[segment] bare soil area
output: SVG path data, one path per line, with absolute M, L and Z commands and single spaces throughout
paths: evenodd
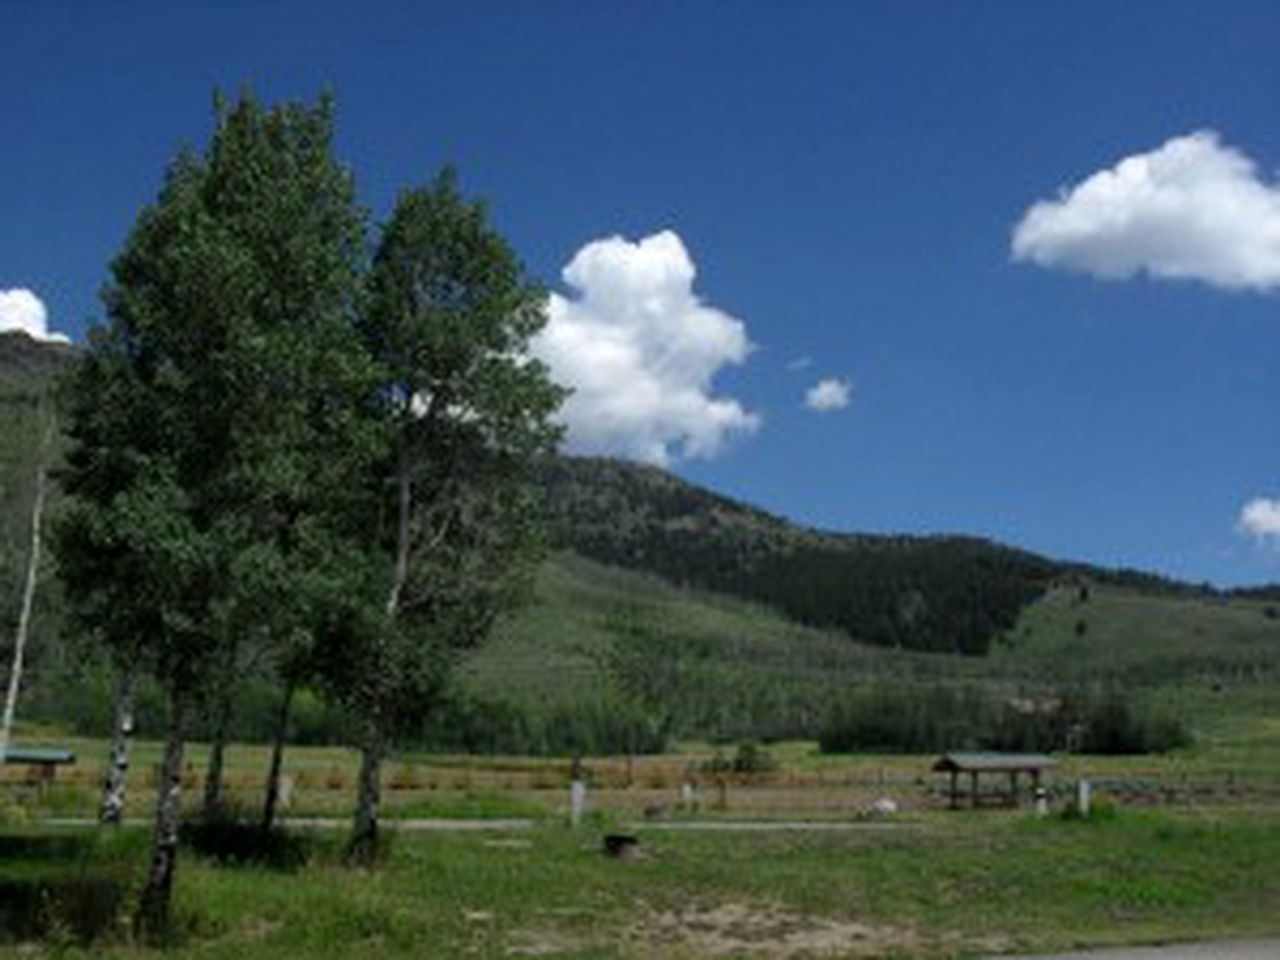
M 988 958 L 988 960 L 1280 960 L 1280 939 L 1208 942 L 1133 948 L 1125 948 L 1043 955 L 1032 957 L 1014 957 Z

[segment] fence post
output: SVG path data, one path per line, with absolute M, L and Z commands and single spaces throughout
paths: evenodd
M 584 810 L 587 790 L 581 757 L 579 756 L 574 759 L 571 769 L 570 800 L 570 825 L 575 828 L 580 825 Z
M 1091 811 L 1091 784 L 1089 780 L 1082 778 L 1077 785 L 1077 808 L 1080 816 L 1086 819 L 1090 817 Z

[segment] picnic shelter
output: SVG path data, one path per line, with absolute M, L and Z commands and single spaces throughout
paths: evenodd
M 1056 761 L 1044 754 L 988 752 L 952 752 L 942 756 L 932 766 L 934 772 L 950 774 L 949 791 L 950 806 L 955 810 L 961 807 L 964 794 L 960 782 L 962 775 L 968 779 L 967 799 L 970 806 L 976 808 L 986 802 L 1010 806 L 1018 806 L 1022 784 L 1026 783 L 1033 798 L 1040 787 L 1044 774 L 1056 766 Z M 980 787 L 980 779 L 984 776 L 995 779 L 1003 787 L 984 792 Z

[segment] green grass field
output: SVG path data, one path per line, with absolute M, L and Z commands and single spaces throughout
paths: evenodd
M 384 771 L 386 820 L 515 818 L 534 822 L 528 829 L 496 833 L 398 833 L 382 870 L 352 872 L 339 863 L 343 821 L 353 806 L 356 756 L 344 747 L 290 747 L 284 764 L 291 792 L 285 816 L 330 818 L 338 827 L 315 836 L 311 863 L 296 873 L 218 866 L 187 853 L 179 874 L 177 957 L 789 957 L 816 956 L 938 958 L 1083 944 L 1280 933 L 1280 629 L 1272 603 L 1147 592 L 1093 584 L 1085 597 L 1076 584 L 1056 588 L 1028 609 L 985 658 L 930 655 L 863 645 L 843 634 L 799 626 L 765 607 L 687 589 L 563 553 L 541 568 L 534 603 L 506 621 L 462 670 L 463 685 L 474 695 L 536 710 L 564 700 L 615 703 L 624 694 L 609 664 L 622 624 L 637 623 L 678 653 L 680 682 L 669 691 L 682 708 L 683 734 L 810 721 L 832 698 L 864 686 L 964 682 L 1021 698 L 1068 686 L 1121 684 L 1132 697 L 1176 713 L 1194 732 L 1193 745 L 1161 755 L 1131 757 L 1062 756 L 1055 777 L 1062 799 L 1078 777 L 1091 777 L 1121 813 L 1094 825 L 1035 820 L 1026 813 L 945 814 L 928 755 L 822 755 L 809 740 L 767 744 L 777 768 L 763 774 L 715 776 L 701 767 L 734 743 L 678 742 L 664 756 L 587 758 L 594 780 L 589 828 L 567 830 L 567 758 L 483 757 L 400 752 Z M 21 728 L 18 743 L 72 746 L 80 759 L 52 785 L 27 784 L 24 770 L 0 767 L 0 835 L 44 830 L 41 819 L 93 817 L 107 744 L 55 725 Z M 236 807 L 251 813 L 260 802 L 268 755 L 260 745 L 235 744 L 229 751 L 228 793 Z M 834 822 L 842 829 L 819 832 L 676 832 L 672 824 L 744 820 Z M 147 740 L 137 744 L 129 816 L 150 817 L 159 746 Z M 602 830 L 636 829 L 645 857 L 620 863 L 599 855 Z M 41 944 L 0 945 L 0 956 L 74 956 L 81 952 L 57 926 Z M 0 881 L 65 873 L 64 862 L 0 857 Z M 0 433 L 0 462 L 22 462 L 35 434 L 15 421 Z M 196 742 L 189 749 L 185 796 L 190 814 L 198 800 L 208 747 Z M 867 808 L 882 795 L 896 799 L 903 811 L 887 829 L 862 826 Z M 690 770 L 698 781 L 698 812 L 688 816 L 676 803 Z M 101 956 L 144 955 L 115 933 L 93 948 Z M 112 854 L 137 874 L 141 832 Z M 23 492 L 10 482 L 5 515 L 21 518 Z M 0 562 L 12 575 L 21 557 L 12 550 Z M 3 539 L 21 542 L 17 525 Z
M 691 817 L 676 807 L 680 783 L 718 750 L 711 744 L 687 743 L 660 757 L 589 757 L 594 780 L 588 825 L 574 832 L 565 827 L 567 763 L 563 758 L 445 756 L 404 751 L 386 769 L 384 813 L 388 820 L 521 818 L 533 826 L 499 833 L 396 832 L 387 863 L 377 871 L 353 871 L 340 864 L 343 821 L 352 807 L 356 757 L 343 747 L 291 747 L 284 766 L 292 787 L 287 816 L 332 817 L 337 827 L 313 835 L 311 861 L 296 873 L 222 866 L 184 854 L 177 887 L 178 938 L 166 957 L 559 957 L 563 958 L 842 957 L 948 958 L 1093 944 L 1280 934 L 1280 684 L 1258 659 L 1275 649 L 1275 627 L 1262 604 L 1151 598 L 1095 588 L 1087 604 L 1065 587 L 1028 611 L 1016 634 L 986 661 L 931 657 L 856 646 L 845 637 L 797 627 L 751 604 L 693 594 L 641 577 L 564 557 L 544 571 L 538 604 L 468 666 L 468 681 L 495 693 L 516 689 L 535 699 L 607 684 L 598 650 L 612 641 L 609 618 L 628 605 L 680 635 L 700 638 L 729 676 L 777 680 L 811 691 L 842 684 L 957 677 L 1013 689 L 1063 671 L 1104 683 L 1118 659 L 1143 673 L 1134 695 L 1159 699 L 1186 719 L 1197 736 L 1191 747 L 1147 757 L 1062 756 L 1055 778 L 1065 794 L 1079 776 L 1091 777 L 1120 812 L 1090 824 L 1035 819 L 1027 812 L 944 813 L 927 756 L 822 755 L 810 741 L 770 744 L 777 769 L 758 775 L 699 776 L 699 811 Z M 2 771 L 0 833 L 39 831 L 42 818 L 92 816 L 107 744 L 27 727 L 21 742 L 70 744 L 80 761 L 53 786 L 26 785 L 19 768 Z M 39 943 L 0 945 L 0 956 L 151 956 L 118 931 L 86 951 L 57 927 Z M 263 746 L 236 744 L 229 750 L 229 794 L 249 812 L 259 803 L 268 756 Z M 150 816 L 158 744 L 137 744 L 130 816 Z M 675 825 L 743 820 L 835 823 L 836 830 L 676 831 Z M 619 827 L 637 832 L 644 858 L 619 862 L 600 855 L 601 832 Z M 870 802 L 887 794 L 904 808 L 888 826 L 862 821 Z M 207 747 L 192 744 L 185 796 L 194 807 Z M 0 865 L 0 886 L 8 879 L 51 868 L 11 858 Z M 141 833 L 126 860 L 137 877 Z
M 599 825 L 573 831 L 557 824 L 505 834 L 405 834 L 396 837 L 385 865 L 374 872 L 342 867 L 335 838 L 316 837 L 310 864 L 294 874 L 219 866 L 187 855 L 178 878 L 178 939 L 166 957 L 557 957 L 561 958 L 842 957 L 938 958 L 1094 944 L 1280 933 L 1280 818 L 1274 814 L 1121 812 L 1093 823 L 1033 819 L 1024 814 L 928 815 L 898 829 L 815 833 L 682 833 L 640 828 L 640 859 L 618 861 L 601 856 Z M 78 956 L 74 943 L 0 946 L 0 956 Z M 101 957 L 147 955 L 121 934 L 107 936 L 90 952 Z

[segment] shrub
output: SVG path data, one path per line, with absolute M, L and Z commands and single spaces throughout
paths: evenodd
M 1118 819 L 1120 814 L 1119 807 L 1113 802 L 1108 800 L 1095 798 L 1090 805 L 1090 813 L 1087 817 L 1083 815 L 1075 802 L 1068 803 L 1058 815 L 1061 821 L 1073 823 L 1094 823 L 1099 824 L 1112 822 Z
M 834 705 L 828 713 L 819 734 L 820 749 L 824 752 L 935 752 L 981 746 L 990 706 L 979 691 L 937 685 L 913 687 L 875 687 L 860 692 Z
M 732 768 L 734 772 L 743 773 L 762 773 L 771 771 L 777 768 L 777 763 L 774 757 L 767 751 L 754 742 L 749 741 L 739 744 L 732 760 Z
M 118 923 L 131 889 L 132 868 L 139 856 L 141 835 L 93 832 L 26 833 L 0 834 L 0 939 L 28 940 L 46 938 L 69 938 L 86 944 L 109 931 Z
M 457 694 L 443 703 L 424 725 L 421 734 L 411 741 L 419 749 L 480 754 L 513 754 L 549 756 L 662 753 L 666 742 L 658 726 L 639 706 L 604 693 L 594 700 L 518 704 Z
M 243 819 L 229 812 L 219 816 L 183 824 L 180 836 L 181 841 L 198 854 L 224 865 L 256 865 L 284 871 L 294 871 L 305 865 L 311 857 L 312 847 L 311 839 L 304 835 L 289 832 L 280 827 L 264 829 L 260 824 Z
M 773 756 L 754 742 L 746 741 L 738 745 L 732 757 L 727 757 L 717 749 L 713 756 L 701 764 L 701 769 L 708 773 L 744 773 L 748 774 L 768 772 L 777 768 L 777 762 Z
M 1191 741 L 1190 734 L 1183 723 L 1173 716 L 1149 712 L 1144 714 L 1136 708 L 1131 697 L 1119 691 L 1109 691 L 1086 702 L 1082 717 L 1083 735 L 1080 752 L 1114 755 L 1156 753 L 1187 746 Z
M 894 752 L 919 753 L 971 749 L 1034 751 L 1072 750 L 1076 752 L 1106 754 L 1133 754 L 1163 752 L 1188 745 L 1192 741 L 1186 726 L 1174 716 L 1139 708 L 1130 692 L 1117 689 L 1091 694 L 1072 694 L 1050 699 L 1013 701 L 973 687 L 930 686 L 869 688 L 846 698 L 829 710 L 818 739 L 822 752 Z

